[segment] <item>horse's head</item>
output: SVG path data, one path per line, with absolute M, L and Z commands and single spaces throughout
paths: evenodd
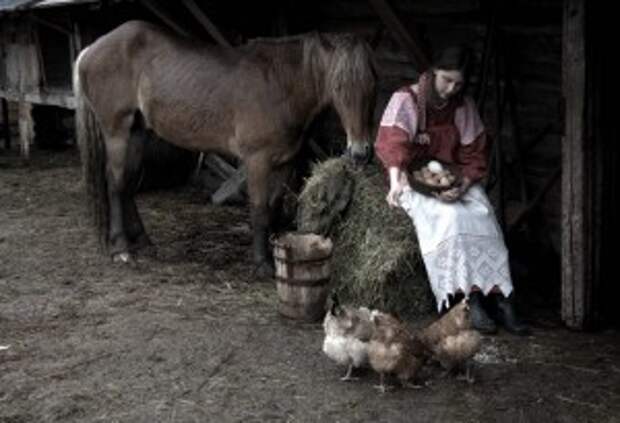
M 349 34 L 320 35 L 323 62 L 326 67 L 324 91 L 339 115 L 347 136 L 347 155 L 359 163 L 367 163 L 371 156 L 372 119 L 374 110 L 376 91 L 376 75 L 373 63 L 371 50 L 367 43 L 360 38 Z

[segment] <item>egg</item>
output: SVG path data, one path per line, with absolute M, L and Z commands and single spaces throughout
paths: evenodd
M 429 170 L 433 173 L 439 173 L 443 171 L 443 167 L 439 162 L 432 160 L 434 161 L 430 161 L 427 166 Z

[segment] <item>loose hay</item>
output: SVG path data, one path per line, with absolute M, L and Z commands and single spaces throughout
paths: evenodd
M 414 229 L 409 217 L 400 209 L 390 209 L 385 200 L 386 190 L 383 173 L 375 163 L 361 170 L 352 169 L 345 159 L 331 159 L 316 165 L 300 196 L 297 222 L 299 231 L 328 234 L 334 241 L 334 250 L 332 260 L 332 286 L 347 300 L 357 304 L 364 304 L 396 312 L 402 315 L 417 316 L 426 315 L 434 310 L 434 301 L 428 282 Z

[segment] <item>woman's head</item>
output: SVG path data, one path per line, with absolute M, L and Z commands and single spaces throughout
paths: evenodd
M 461 92 L 466 84 L 470 69 L 473 55 L 470 49 L 464 46 L 453 46 L 444 49 L 436 56 L 433 62 L 432 69 L 434 83 L 433 84 L 436 93 L 443 101 L 451 98 Z

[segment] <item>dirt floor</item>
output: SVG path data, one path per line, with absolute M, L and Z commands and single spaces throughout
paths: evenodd
M 383 395 L 373 388 L 379 378 L 370 372 L 363 373 L 360 381 L 345 383 L 338 381 L 343 371 L 321 354 L 322 328 L 317 324 L 300 324 L 277 316 L 274 282 L 252 278 L 249 251 L 251 236 L 246 208 L 209 206 L 206 196 L 188 189 L 142 194 L 138 204 L 156 247 L 142 254 L 137 268 L 115 267 L 97 253 L 93 235 L 84 218 L 77 152 L 35 152 L 31 165 L 25 167 L 15 154 L 0 150 L 0 422 L 227 422 L 306 421 L 341 422 L 358 421 L 391 422 L 433 421 L 450 422 L 620 422 L 620 333 L 610 330 L 593 334 L 569 332 L 549 319 L 533 319 L 534 335 L 524 339 L 505 334 L 485 338 L 483 351 L 477 356 L 477 382 L 472 385 L 451 378 L 437 379 L 435 370 L 427 370 L 429 386 L 419 390 L 396 389 Z

